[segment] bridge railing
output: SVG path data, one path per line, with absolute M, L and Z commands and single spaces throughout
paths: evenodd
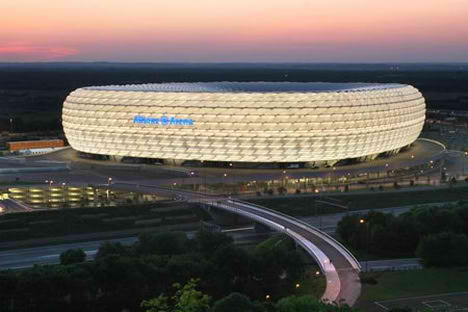
M 258 205 L 243 201 L 239 200 L 231 200 L 234 202 L 242 203 L 242 204 L 256 207 L 272 214 L 275 214 L 294 222 L 295 223 L 305 229 L 312 231 L 336 247 L 340 252 L 348 261 L 355 269 L 361 270 L 361 264 L 350 251 L 337 240 L 326 233 L 312 226 L 301 220 L 296 218 L 274 210 Z
M 338 241 L 329 235 L 299 219 L 290 216 L 280 212 L 258 205 L 236 199 L 229 199 L 234 203 L 239 203 L 244 205 L 248 205 L 255 208 L 260 209 L 271 214 L 279 216 L 286 220 L 294 222 L 297 225 L 305 229 L 313 232 L 337 248 L 340 252 L 348 261 L 355 269 L 361 270 L 361 266 L 359 262 L 352 253 L 348 250 Z M 207 198 L 211 198 L 216 201 L 215 197 L 205 194 L 192 191 L 176 189 L 158 186 L 138 184 L 132 183 L 118 182 L 117 184 L 138 185 L 144 187 L 148 187 L 156 189 L 160 189 L 194 196 L 204 196 Z
M 249 218 L 269 226 L 294 238 L 297 243 L 299 244 L 311 254 L 324 273 L 329 269 L 324 265 L 329 262 L 329 258 L 319 249 L 305 239 L 300 235 L 275 222 L 247 211 L 240 210 L 234 206 L 231 205 L 231 203 L 224 201 L 214 201 L 205 203 L 205 204 L 220 208 L 222 204 L 222 208 L 232 212 Z

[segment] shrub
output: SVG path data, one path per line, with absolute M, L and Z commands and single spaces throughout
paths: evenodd
M 451 232 L 443 232 L 437 234 L 429 235 L 421 239 L 416 251 L 416 255 L 421 258 L 424 265 L 430 267 L 445 267 L 461 265 L 468 265 L 468 239 L 466 235 L 462 234 L 455 234 Z
M 60 254 L 60 262 L 62 265 L 66 265 L 80 263 L 84 262 L 86 260 L 86 256 L 85 252 L 81 249 L 77 248 L 79 249 L 70 249 Z

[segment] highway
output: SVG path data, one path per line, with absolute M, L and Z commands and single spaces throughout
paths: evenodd
M 131 245 L 137 241 L 137 237 L 124 238 L 83 242 L 28 248 L 17 249 L 4 251 L 0 251 L 0 270 L 13 269 L 18 269 L 31 267 L 35 265 L 54 264 L 60 263 L 59 255 L 66 250 L 79 248 L 84 250 L 89 259 L 93 259 L 100 245 L 105 242 L 119 242 L 125 245 Z M 409 258 L 405 259 L 396 259 L 369 261 L 362 261 L 361 264 L 363 269 L 367 268 L 373 271 L 411 269 L 418 268 L 421 266 L 418 258 Z M 236 243 L 245 241 L 246 238 L 251 235 L 240 234 L 235 240 Z
M 69 249 L 80 248 L 86 253 L 89 259 L 93 259 L 99 247 L 102 243 L 107 241 L 114 242 L 120 242 L 125 245 L 131 245 L 137 241 L 137 237 L 94 241 L 75 243 L 55 245 L 31 248 L 27 248 L 4 251 L 0 251 L 0 270 L 9 269 L 17 269 L 31 267 L 36 264 L 55 264 L 60 263 L 60 254 Z
M 39 247 L 15 249 L 12 250 L 0 251 L 0 270 L 13 269 L 19 269 L 31 267 L 35 265 L 57 264 L 60 263 L 60 254 L 69 249 L 82 249 L 87 255 L 87 260 L 93 260 L 100 246 L 105 242 L 119 242 L 124 245 L 133 245 L 137 240 L 137 236 L 133 236 L 131 237 L 81 242 L 52 245 Z M 236 231 L 240 229 L 235 229 L 228 231 L 228 235 L 234 239 L 234 243 L 239 245 L 246 244 L 250 244 L 253 242 L 258 242 L 259 238 L 263 239 L 269 234 L 256 233 L 241 231 Z M 195 236 L 195 232 L 186 232 L 188 238 L 191 239 Z

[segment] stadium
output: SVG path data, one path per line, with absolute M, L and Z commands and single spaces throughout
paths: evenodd
M 104 155 L 117 160 L 130 157 L 152 159 L 174 165 L 221 164 L 235 166 L 258 164 L 273 164 L 277 166 L 324 167 L 333 166 L 340 162 L 360 162 L 394 154 L 411 145 L 418 137 L 423 127 L 425 118 L 425 101 L 420 92 L 412 86 L 400 84 L 352 83 L 246 82 L 204 82 L 200 83 L 171 83 L 88 87 L 77 89 L 66 98 L 63 108 L 63 128 L 70 145 L 77 151 L 94 155 Z

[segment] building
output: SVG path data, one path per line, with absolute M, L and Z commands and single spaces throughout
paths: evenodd
M 52 151 L 57 148 L 61 148 L 64 147 L 64 141 L 60 139 L 54 139 L 50 140 L 41 140 L 19 141 L 11 141 L 7 143 L 7 148 L 9 152 L 16 152 L 22 154 L 28 155 L 41 154 L 46 153 Z
M 234 163 L 298 163 L 310 166 L 332 165 L 341 160 L 350 159 L 362 161 L 373 159 L 380 155 L 395 153 L 414 142 L 421 132 L 425 117 L 425 101 L 420 92 L 412 86 L 398 84 L 346 83 L 253 82 L 210 82 L 206 83 L 172 83 L 78 88 L 68 96 L 63 107 L 63 128 L 70 145 L 76 150 L 87 153 L 122 157 L 126 156 L 170 160 L 180 165 L 187 161 L 206 161 Z

